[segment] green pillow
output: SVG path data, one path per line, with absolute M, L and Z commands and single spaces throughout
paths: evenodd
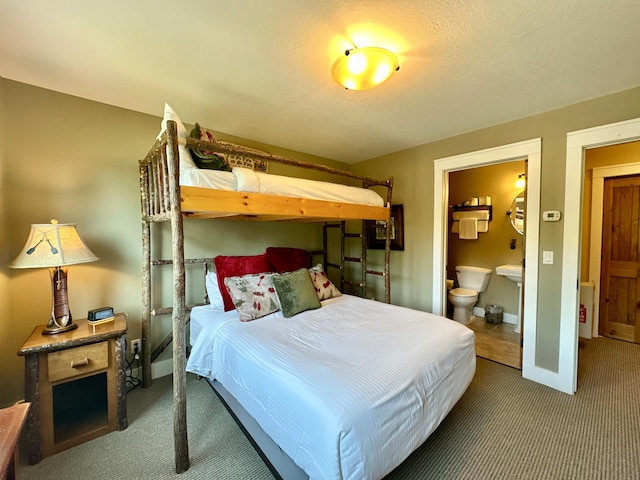
M 273 276 L 272 280 L 281 305 L 281 310 L 284 317 L 288 318 L 307 310 L 320 308 L 321 304 L 318 298 L 309 273 L 307 268 L 302 268 L 293 272 Z
M 231 168 L 223 155 L 199 150 L 190 149 L 194 162 L 199 169 L 206 169 L 227 171 L 231 171 Z M 190 133 L 190 137 L 200 140 L 212 141 L 215 142 L 215 139 L 211 133 L 201 127 L 197 122 Z

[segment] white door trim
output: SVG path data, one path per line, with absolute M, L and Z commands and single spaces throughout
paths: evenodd
M 584 172 L 584 153 L 586 149 L 628 142 L 640 139 L 640 118 L 625 121 L 568 133 L 565 173 L 565 193 L 561 301 L 559 369 L 560 389 L 569 393 L 575 392 L 577 385 L 578 326 L 581 244 L 582 195 Z
M 592 179 L 591 218 L 589 262 L 589 272 L 588 279 L 594 283 L 594 295 L 593 316 L 592 337 L 598 337 L 599 317 L 600 281 L 602 240 L 603 200 L 604 183 L 605 179 L 628 175 L 640 174 L 640 163 L 630 163 L 593 168 Z
M 449 172 L 523 159 L 527 159 L 527 208 L 525 232 L 525 254 L 526 262 L 524 288 L 523 330 L 523 377 L 549 385 L 548 372 L 535 366 L 535 352 L 537 324 L 538 258 L 540 204 L 541 138 L 530 140 L 440 159 L 434 161 L 434 216 L 433 232 L 434 236 L 432 312 L 444 315 L 446 310 L 446 271 L 448 219 Z

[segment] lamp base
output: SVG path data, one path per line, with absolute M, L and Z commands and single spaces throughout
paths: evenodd
M 77 325 L 73 323 L 71 314 L 68 303 L 67 288 L 67 270 L 59 267 L 55 267 L 50 269 L 52 296 L 52 307 L 51 316 L 46 327 L 42 332 L 43 335 L 51 335 L 66 332 L 77 328 Z
M 47 325 L 42 331 L 42 335 L 52 335 L 61 333 L 73 330 L 77 328 L 77 324 L 73 323 L 64 326 L 60 326 L 55 323 Z

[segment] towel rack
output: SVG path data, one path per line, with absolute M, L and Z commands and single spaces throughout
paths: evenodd
M 488 211 L 488 221 L 492 221 L 492 205 L 469 206 L 457 205 L 452 206 L 454 212 L 459 212 L 464 211 L 468 212 L 477 211 Z
M 461 218 L 477 218 L 477 231 L 480 233 L 484 233 L 488 232 L 489 223 L 492 218 L 492 206 L 488 205 L 481 206 L 453 206 L 452 222 L 451 227 L 451 233 L 459 233 L 459 222 Z

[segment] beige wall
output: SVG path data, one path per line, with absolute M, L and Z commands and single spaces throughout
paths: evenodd
M 622 144 L 590 149 L 585 152 L 584 166 L 585 171 L 583 197 L 584 201 L 583 205 L 582 230 L 581 274 L 581 281 L 589 281 L 590 230 L 591 226 L 592 187 L 593 169 L 600 167 L 609 167 L 617 165 L 622 165 L 630 163 L 640 163 L 640 141 L 636 141 Z
M 1 352 L 4 351 L 8 345 L 4 345 L 3 339 L 13 339 L 15 334 L 15 329 L 10 317 L 9 270 L 7 267 L 7 257 L 6 253 L 9 249 L 8 234 L 8 229 L 6 221 L 7 209 L 7 199 L 4 193 L 6 189 L 5 172 L 5 160 L 6 138 L 4 126 L 5 122 L 4 96 L 4 80 L 0 76 L 0 344 L 0 355 L 5 355 Z M 8 389 L 11 391 L 17 391 L 19 383 L 18 379 L 1 376 L 0 381 L 1 391 Z M 0 407 L 6 406 L 4 399 L 0 399 Z M 12 355 L 15 357 L 15 352 L 8 352 L 8 355 Z M 4 363 L 4 358 L 0 357 L 0 362 Z M 15 358 L 11 359 L 15 364 Z M 10 395 L 7 399 L 13 399 Z
M 46 323 L 50 309 L 50 284 L 47 270 L 10 270 L 5 267 L 22 248 L 32 223 L 47 223 L 52 218 L 76 224 L 79 232 L 100 261 L 69 267 L 69 302 L 74 318 L 84 318 L 89 309 L 108 305 L 129 314 L 129 339 L 140 338 L 141 293 L 141 232 L 137 162 L 151 146 L 159 130 L 160 118 L 74 97 L 7 80 L 0 79 L 0 110 L 7 120 L 0 131 L 0 184 L 3 188 L 0 197 L 0 241 L 2 256 L 0 260 L 0 366 L 0 406 L 5 406 L 23 397 L 23 359 L 15 354 L 36 325 Z M 319 249 L 322 243 L 321 227 L 314 225 L 292 225 L 260 224 L 224 221 L 217 222 L 186 221 L 186 255 L 190 257 L 261 253 L 269 245 L 290 246 Z M 273 153 L 345 168 L 345 164 L 239 139 L 242 144 L 267 150 Z M 167 225 L 156 225 L 161 234 L 153 246 L 159 257 L 170 257 L 170 242 Z M 170 327 L 170 318 L 160 320 L 165 330 L 154 328 L 154 341 L 162 339 Z M 274 166 L 271 171 L 280 172 L 282 167 Z M 161 115 L 163 105 L 157 105 Z M 220 139 L 234 139 L 220 135 Z M 197 293 L 194 300 L 202 300 Z
M 568 132 L 640 117 L 640 87 L 623 92 L 599 98 L 560 109 L 431 143 L 364 162 L 354 166 L 353 170 L 373 176 L 383 177 L 391 174 L 395 176 L 394 203 L 403 203 L 405 215 L 405 252 L 392 252 L 392 302 L 429 311 L 432 305 L 433 199 L 434 160 L 539 137 L 542 139 L 541 210 L 564 210 L 566 138 Z M 540 222 L 539 251 L 550 250 L 555 252 L 554 265 L 539 265 L 538 310 L 535 360 L 537 366 L 557 372 L 559 355 L 560 305 L 563 221 L 555 223 Z M 567 192 L 573 195 L 580 191 L 578 184 L 575 191 Z
M 477 307 L 483 307 L 487 304 L 502 304 L 505 313 L 518 314 L 518 290 L 515 283 L 495 273 L 495 267 L 504 264 L 521 264 L 523 257 L 523 238 L 512 226 L 507 213 L 515 196 L 523 191 L 514 185 L 518 175 L 525 172 L 525 161 L 516 161 L 453 172 L 449 176 L 449 205 L 458 205 L 470 198 L 488 195 L 492 197 L 493 216 L 487 233 L 478 233 L 478 240 L 461 240 L 456 233 L 448 233 L 447 278 L 455 279 L 455 265 L 471 265 L 491 269 L 493 272 L 486 292 L 480 294 Z M 514 239 L 515 249 L 509 248 Z

